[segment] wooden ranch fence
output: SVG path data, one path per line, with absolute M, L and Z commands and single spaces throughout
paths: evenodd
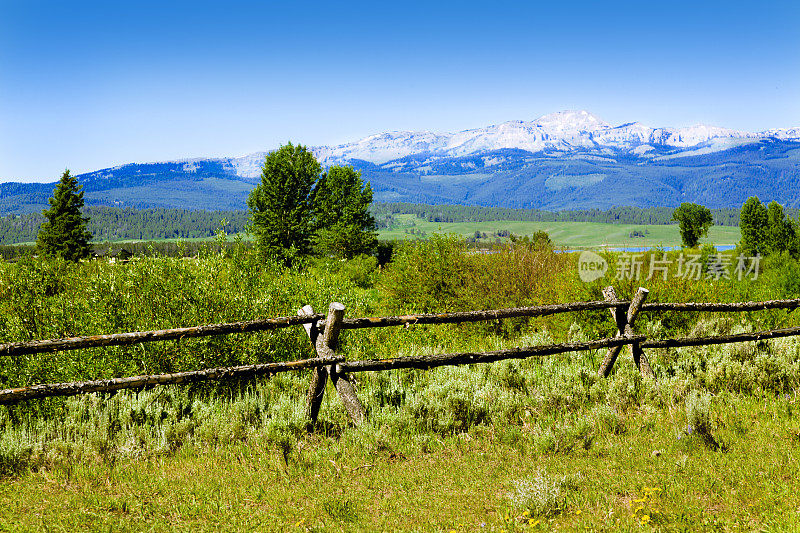
M 629 345 L 634 363 L 642 373 L 655 378 L 644 349 L 726 344 L 800 335 L 800 326 L 732 335 L 661 339 L 650 339 L 634 331 L 636 317 L 643 312 L 673 311 L 682 312 L 737 312 L 773 309 L 794 309 L 800 306 L 800 299 L 731 303 L 646 303 L 649 290 L 640 287 L 631 301 L 619 300 L 612 286 L 603 290 L 604 300 L 495 310 L 344 319 L 345 307 L 339 303 L 331 303 L 327 315 L 315 313 L 310 305 L 300 309 L 297 316 L 283 317 L 155 331 L 135 332 L 0 344 L 0 358 L 106 346 L 115 346 L 157 341 L 271 330 L 303 325 L 317 357 L 301 360 L 207 369 L 156 375 L 148 375 L 65 383 L 52 383 L 0 390 L 0 403 L 12 403 L 30 399 L 193 382 L 231 377 L 269 376 L 282 372 L 313 368 L 307 399 L 306 413 L 312 423 L 316 421 L 327 381 L 330 379 L 354 424 L 361 424 L 365 418 L 364 409 L 349 377 L 351 373 L 405 368 L 428 369 L 443 366 L 494 362 L 507 359 L 519 359 L 606 348 L 607 353 L 598 370 L 600 377 L 609 375 L 622 348 Z M 615 337 L 576 343 L 566 343 L 515 348 L 488 352 L 439 354 L 374 360 L 350 361 L 337 352 L 339 332 L 343 329 L 351 329 L 472 322 L 519 317 L 540 317 L 562 313 L 607 309 L 618 327 Z

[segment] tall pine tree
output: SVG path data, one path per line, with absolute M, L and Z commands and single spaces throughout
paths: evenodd
M 91 249 L 89 242 L 92 238 L 92 234 L 85 228 L 90 218 L 83 216 L 81 210 L 84 205 L 82 186 L 77 183 L 77 179 L 70 175 L 69 170 L 65 170 L 49 201 L 50 208 L 43 211 L 46 220 L 41 226 L 37 239 L 37 248 L 42 255 L 49 256 L 59 256 L 70 261 L 77 261 L 90 255 Z

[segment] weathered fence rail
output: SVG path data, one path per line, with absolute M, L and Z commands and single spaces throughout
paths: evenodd
M 0 391 L 0 403 L 10 403 L 23 400 L 55 396 L 68 396 L 93 392 L 109 392 L 133 388 L 141 388 L 157 385 L 177 384 L 232 377 L 247 377 L 263 375 L 272 375 L 283 372 L 317 367 L 322 364 L 331 364 L 330 359 L 312 358 L 294 361 L 225 367 L 156 375 L 148 375 L 65 383 L 43 384 Z
M 741 312 L 774 309 L 794 309 L 800 306 L 800 299 L 789 299 L 787 300 L 774 300 L 755 302 L 723 303 L 703 302 L 665 303 L 649 303 L 642 305 L 642 312 L 655 311 L 682 311 L 687 312 L 691 311 L 706 312 Z
M 321 332 L 325 326 L 325 314 L 312 314 L 208 325 L 172 329 L 27 341 L 0 344 L 0 357 L 80 349 L 96 347 L 128 345 L 140 343 L 219 335 L 273 330 L 301 324 L 305 325 L 315 323 Z M 632 302 L 624 300 L 612 301 L 594 301 L 492 310 L 430 314 L 418 314 L 383 317 L 346 318 L 342 320 L 341 329 L 355 329 L 430 324 L 464 323 L 509 318 L 531 318 L 547 316 L 561 313 L 603 309 L 628 308 Z M 800 299 L 754 302 L 724 303 L 689 302 L 685 303 L 646 303 L 641 306 L 641 312 L 663 311 L 706 312 L 741 312 L 774 309 L 794 309 L 800 306 Z
M 697 346 L 724 344 L 764 340 L 791 336 L 800 335 L 800 327 L 787 328 L 737 334 L 675 339 L 647 340 L 641 343 L 641 348 L 671 348 Z
M 655 376 L 643 349 L 673 348 L 745 342 L 800 335 L 800 327 L 795 327 L 729 335 L 665 339 L 651 339 L 635 333 L 634 326 L 637 316 L 642 313 L 665 311 L 688 312 L 738 312 L 780 309 L 792 310 L 800 307 L 800 299 L 729 303 L 699 302 L 675 303 L 645 303 L 649 292 L 640 287 L 631 301 L 619 300 L 612 286 L 603 291 L 605 300 L 492 310 L 431 314 L 418 314 L 386 317 L 344 318 L 344 305 L 332 303 L 326 315 L 315 313 L 310 306 L 305 306 L 294 316 L 162 330 L 29 341 L 0 344 L 0 356 L 15 356 L 108 346 L 116 346 L 158 341 L 273 330 L 299 325 L 304 327 L 317 357 L 295 361 L 226 367 L 156 375 L 146 375 L 78 382 L 42 384 L 0 391 L 0 404 L 53 396 L 63 396 L 236 377 L 269 376 L 282 372 L 313 368 L 307 399 L 307 417 L 316 422 L 327 380 L 330 379 L 354 423 L 360 424 L 366 415 L 348 373 L 397 369 L 429 369 L 441 366 L 486 363 L 509 359 L 519 359 L 606 348 L 608 352 L 597 373 L 602 376 L 609 375 L 622 348 L 629 345 L 634 362 L 642 373 Z M 340 330 L 430 324 L 446 324 L 526 317 L 541 317 L 564 313 L 608 309 L 617 326 L 616 337 L 577 343 L 567 343 L 515 348 L 488 352 L 439 354 L 374 360 L 349 361 L 337 352 Z
M 342 371 L 351 372 L 378 371 L 405 368 L 421 369 L 425 370 L 441 366 L 496 362 L 508 359 L 520 359 L 544 356 L 632 344 L 644 340 L 646 336 L 635 336 L 623 338 L 608 338 L 580 343 L 569 343 L 515 348 L 486 352 L 471 352 L 451 354 L 436 354 L 424 356 L 411 356 L 377 360 L 343 361 L 335 366 Z
M 0 356 L 12 356 L 72 350 L 97 347 L 128 345 L 149 342 L 239 333 L 274 330 L 295 325 L 312 323 L 325 317 L 323 315 L 282 317 L 239 322 L 160 330 L 135 332 L 28 341 L 0 344 Z

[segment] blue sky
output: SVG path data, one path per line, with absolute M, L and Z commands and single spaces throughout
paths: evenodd
M 701 122 L 748 131 L 800 125 L 800 2 L 612 2 L 330 2 L 49 2 L 0 0 L 0 181 L 55 181 L 65 167 L 79 173 L 119 164 L 205 156 L 230 156 L 274 148 L 290 140 L 309 145 L 336 144 L 389 130 L 456 131 L 516 119 L 528 120 L 563 109 L 587 109 L 613 125 L 636 120 L 652 126 L 684 126 Z

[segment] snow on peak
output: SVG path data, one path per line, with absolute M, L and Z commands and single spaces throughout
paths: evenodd
M 779 139 L 784 140 L 800 140 L 800 127 L 796 128 L 784 129 L 771 129 L 761 133 L 762 134 Z
M 800 128 L 773 130 L 756 133 L 750 133 L 701 124 L 682 128 L 653 128 L 634 121 L 613 127 L 586 110 L 566 110 L 542 116 L 532 121 L 514 121 L 453 133 L 446 133 L 398 131 L 375 134 L 357 141 L 335 146 L 320 146 L 312 148 L 314 155 L 324 165 L 340 164 L 357 159 L 382 164 L 412 155 L 423 154 L 439 157 L 459 157 L 505 149 L 519 149 L 531 152 L 554 152 L 569 153 L 579 150 L 610 154 L 621 150 L 645 158 L 657 147 L 686 151 L 702 149 L 707 152 L 722 150 L 767 138 L 776 138 L 786 140 L 800 140 Z M 239 175 L 257 176 L 265 153 L 259 153 L 233 159 L 231 163 Z
M 567 110 L 545 115 L 536 119 L 533 123 L 546 129 L 552 131 L 585 131 L 587 132 L 608 129 L 610 126 L 598 117 L 584 110 L 577 111 L 571 110 Z
M 670 132 L 667 143 L 673 146 L 684 147 L 689 147 L 704 143 L 717 138 L 751 138 L 757 135 L 703 124 L 698 124 L 692 126 L 675 129 Z

